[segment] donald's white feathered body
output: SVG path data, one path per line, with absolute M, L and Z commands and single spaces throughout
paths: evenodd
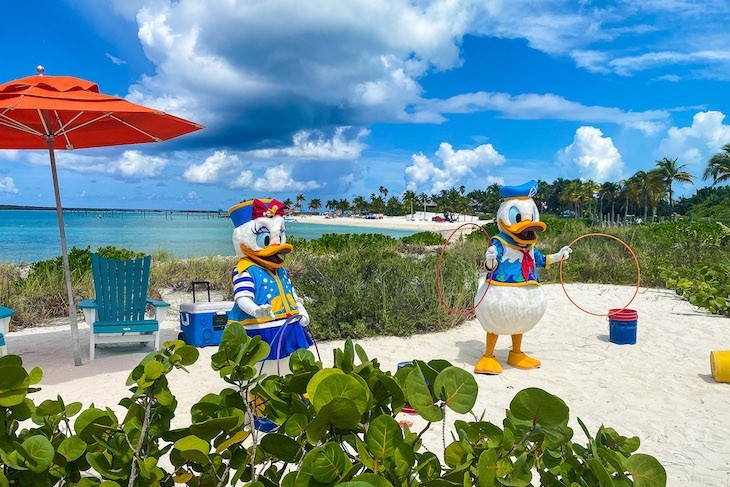
M 513 346 L 507 362 L 518 368 L 534 368 L 540 365 L 539 361 L 524 354 L 521 350 L 522 335 L 533 328 L 541 319 L 547 309 L 547 301 L 541 286 L 537 268 L 549 268 L 550 264 L 567 259 L 572 251 L 569 247 L 564 247 L 556 254 L 544 255 L 536 248 L 537 234 L 543 232 L 547 226 L 540 220 L 538 208 L 532 198 L 537 190 L 537 182 L 531 181 L 520 186 L 502 187 L 500 191 L 503 199 L 497 213 L 497 222 L 500 232 L 492 238 L 491 244 L 486 253 L 487 280 L 481 284 L 475 299 L 476 316 L 487 334 L 487 350 L 475 368 L 475 373 L 498 374 L 502 369 L 493 352 L 499 335 L 511 335 Z

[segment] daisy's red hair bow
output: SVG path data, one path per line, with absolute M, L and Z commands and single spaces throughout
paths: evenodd
M 252 218 L 255 219 L 261 217 L 268 217 L 270 218 L 276 215 L 284 216 L 284 211 L 285 205 L 280 201 L 273 199 L 268 204 L 258 199 L 254 199 L 253 201 Z

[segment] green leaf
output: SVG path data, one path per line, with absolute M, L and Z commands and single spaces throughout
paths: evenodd
M 5 356 L 0 356 L 0 366 L 4 366 L 9 365 L 15 366 L 22 367 L 22 358 L 17 355 L 7 355 Z
M 377 377 L 378 382 L 382 384 L 387 390 L 391 397 L 390 402 L 393 413 L 398 413 L 403 407 L 405 403 L 405 395 L 402 388 L 394 378 L 390 376 L 380 374 Z
M 370 422 L 365 439 L 368 451 L 373 455 L 373 457 L 381 463 L 387 458 L 391 457 L 397 448 L 403 441 L 403 436 L 402 431 L 396 420 L 390 416 L 386 415 L 380 415 Z
M 652 456 L 644 454 L 634 454 L 625 461 L 625 465 L 634 482 L 634 487 L 662 487 L 666 485 L 667 477 L 664 467 Z
M 568 421 L 569 414 L 569 410 L 566 404 L 558 397 L 538 388 L 527 388 L 517 393 L 510 405 L 510 410 L 515 418 L 532 422 L 535 424 L 548 427 L 557 426 Z
M 290 437 L 294 437 L 298 436 L 301 432 L 305 430 L 307 426 L 307 417 L 302 413 L 295 413 L 287 419 L 283 426 L 285 434 Z
M 339 369 L 330 368 L 321 370 L 314 375 L 310 380 L 306 388 L 306 392 L 308 396 L 310 401 L 316 395 L 316 391 L 318 387 L 324 379 L 332 375 L 344 375 L 343 371 Z
M 30 371 L 29 375 L 30 385 L 34 385 L 39 383 L 42 379 L 43 375 L 42 369 L 39 367 L 35 367 Z
M 363 473 L 353 478 L 353 480 L 345 483 L 337 484 L 339 486 L 356 484 L 365 483 L 368 485 L 375 487 L 393 487 L 391 483 L 384 477 L 373 473 Z
M 445 402 L 446 406 L 458 413 L 465 414 L 472 410 L 477 398 L 478 388 L 477 383 L 472 374 L 458 367 L 450 366 L 443 369 L 436 378 L 433 387 L 437 397 Z
M 316 411 L 318 411 L 337 397 L 343 397 L 349 399 L 356 405 L 361 416 L 368 408 L 368 397 L 367 392 L 362 384 L 352 376 L 341 374 L 334 374 L 326 377 L 320 382 L 315 391 L 310 397 Z
M 23 402 L 28 392 L 28 388 L 30 381 L 28 374 L 22 366 L 16 365 L 4 365 L 0 367 L 0 406 L 11 407 Z
M 174 449 L 179 451 L 182 457 L 187 460 L 191 460 L 202 465 L 209 463 L 209 458 L 210 446 L 208 442 L 193 435 L 189 435 L 176 441 L 174 444 Z
M 312 444 L 317 443 L 325 433 L 329 425 L 345 430 L 353 430 L 357 428 L 361 415 L 355 403 L 347 398 L 339 397 L 334 399 L 320 410 L 315 417 L 306 428 L 307 436 L 307 440 Z
M 29 469 L 35 472 L 42 472 L 48 469 L 53 462 L 54 452 L 53 444 L 44 436 L 36 435 L 28 438 L 22 442 L 22 448 L 24 452 L 23 457 L 26 461 Z
M 247 431 L 241 430 L 235 433 L 230 437 L 219 444 L 216 448 L 216 453 L 220 453 L 235 444 L 239 444 L 244 441 L 251 434 Z
M 429 422 L 436 422 L 442 420 L 444 416 L 443 410 L 433 404 L 434 400 L 419 367 L 414 367 L 406 379 L 406 397 L 408 402 L 415 410 L 420 415 Z
M 9 482 L 6 476 L 4 475 L 2 471 L 0 471 L 0 487 L 9 487 Z
M 495 449 L 489 449 L 482 452 L 478 461 L 477 478 L 479 487 L 492 487 L 496 485 L 497 469 L 497 465 L 498 457 Z
M 591 458 L 587 462 L 591 472 L 595 475 L 599 482 L 599 487 L 614 487 L 613 481 L 609 473 L 606 468 L 599 459 L 595 458 Z
M 205 440 L 211 440 L 220 434 L 221 432 L 230 430 L 238 427 L 242 423 L 243 418 L 235 416 L 227 416 L 229 417 L 218 418 L 214 418 L 201 422 L 192 424 L 190 427 L 190 432 L 194 435 Z
M 80 414 L 77 418 L 74 424 L 74 430 L 79 437 L 87 443 L 93 442 L 93 435 L 100 436 L 106 431 L 106 427 L 113 426 L 114 420 L 106 411 L 91 407 Z
M 65 409 L 65 415 L 70 418 L 74 416 L 80 412 L 82 408 L 82 403 L 80 402 L 73 402 L 69 404 L 68 404 Z
M 447 466 L 452 468 L 456 468 L 462 465 L 464 459 L 468 452 L 468 451 L 461 442 L 457 441 L 453 442 L 447 446 L 444 452 L 444 460 Z
M 192 365 L 197 361 L 199 356 L 199 352 L 197 348 L 188 345 L 184 345 L 177 349 L 176 354 L 180 356 L 180 363 L 184 366 L 188 366 Z
M 67 462 L 72 462 L 81 457 L 86 452 L 87 444 L 82 439 L 75 435 L 73 435 L 64 439 L 59 445 L 56 451 L 65 458 Z
M 128 472 L 121 468 L 112 468 L 111 463 L 111 457 L 109 454 L 102 452 L 88 452 L 85 457 L 90 466 L 105 478 L 110 479 L 124 479 L 130 476 Z
M 160 362 L 156 361 L 150 361 L 145 364 L 144 369 L 144 375 L 148 380 L 153 381 L 160 377 L 164 373 L 165 369 L 164 365 Z
M 342 450 L 339 444 L 333 443 L 327 443 L 320 447 L 314 457 L 310 467 L 312 475 L 316 481 L 323 483 L 331 483 L 343 478 L 344 475 L 348 472 L 352 465 L 348 458 L 346 453 Z
M 283 434 L 277 433 L 270 433 L 261 438 L 261 448 L 274 457 L 274 461 L 281 460 L 291 463 L 296 462 L 298 453 L 302 448 L 295 440 Z

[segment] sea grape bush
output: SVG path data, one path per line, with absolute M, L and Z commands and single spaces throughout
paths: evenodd
M 36 368 L 27 373 L 19 356 L 0 357 L 0 486 L 171 486 L 178 484 L 197 486 L 323 487 L 328 486 L 368 487 L 525 486 L 539 484 L 549 486 L 665 486 L 666 474 L 660 463 L 649 455 L 636 453 L 640 439 L 623 437 L 611 428 L 602 427 L 592 436 L 578 419 L 589 441 L 584 445 L 574 443 L 567 405 L 559 398 L 535 387 L 518 392 L 500 424 L 491 422 L 473 412 L 478 393 L 477 381 L 470 373 L 443 360 L 415 361 L 393 373 L 382 370 L 377 360 L 369 358 L 361 347 L 349 341 L 334 353 L 334 368 L 323 367 L 308 350 L 297 351 L 289 358 L 290 373 L 283 376 L 260 376 L 257 364 L 270 350 L 259 338 L 249 338 L 241 326 L 229 326 L 210 364 L 222 379 L 221 393 L 204 395 L 191 409 L 191 422 L 183 428 L 170 429 L 177 403 L 168 386 L 168 375 L 175 369 L 185 370 L 198 359 L 197 350 L 178 341 L 167 342 L 162 350 L 149 354 L 129 375 L 130 395 L 119 403 L 127 412 L 119 418 L 111 409 L 65 402 L 61 397 L 36 404 L 31 398 L 43 374 Z M 429 428 L 441 428 L 447 410 L 458 416 L 442 457 L 435 454 L 423 438 Z M 420 431 L 412 431 L 395 418 L 407 402 L 427 423 Z M 265 434 L 249 426 L 263 415 L 279 427 Z
M 695 270 L 681 269 L 665 269 L 662 274 L 666 281 L 666 287 L 675 290 L 677 294 L 685 298 L 694 306 L 705 308 L 712 313 L 721 315 L 730 316 L 730 264 L 719 264 L 712 266 L 703 266 Z

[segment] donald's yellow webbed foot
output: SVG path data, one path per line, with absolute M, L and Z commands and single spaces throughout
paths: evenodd
M 523 352 L 518 352 L 510 351 L 508 358 L 508 363 L 513 366 L 518 368 L 525 369 L 530 369 L 539 367 L 542 363 L 538 360 L 528 356 Z
M 483 355 L 476 365 L 474 371 L 479 374 L 497 375 L 502 372 L 502 368 L 500 364 L 494 356 Z

